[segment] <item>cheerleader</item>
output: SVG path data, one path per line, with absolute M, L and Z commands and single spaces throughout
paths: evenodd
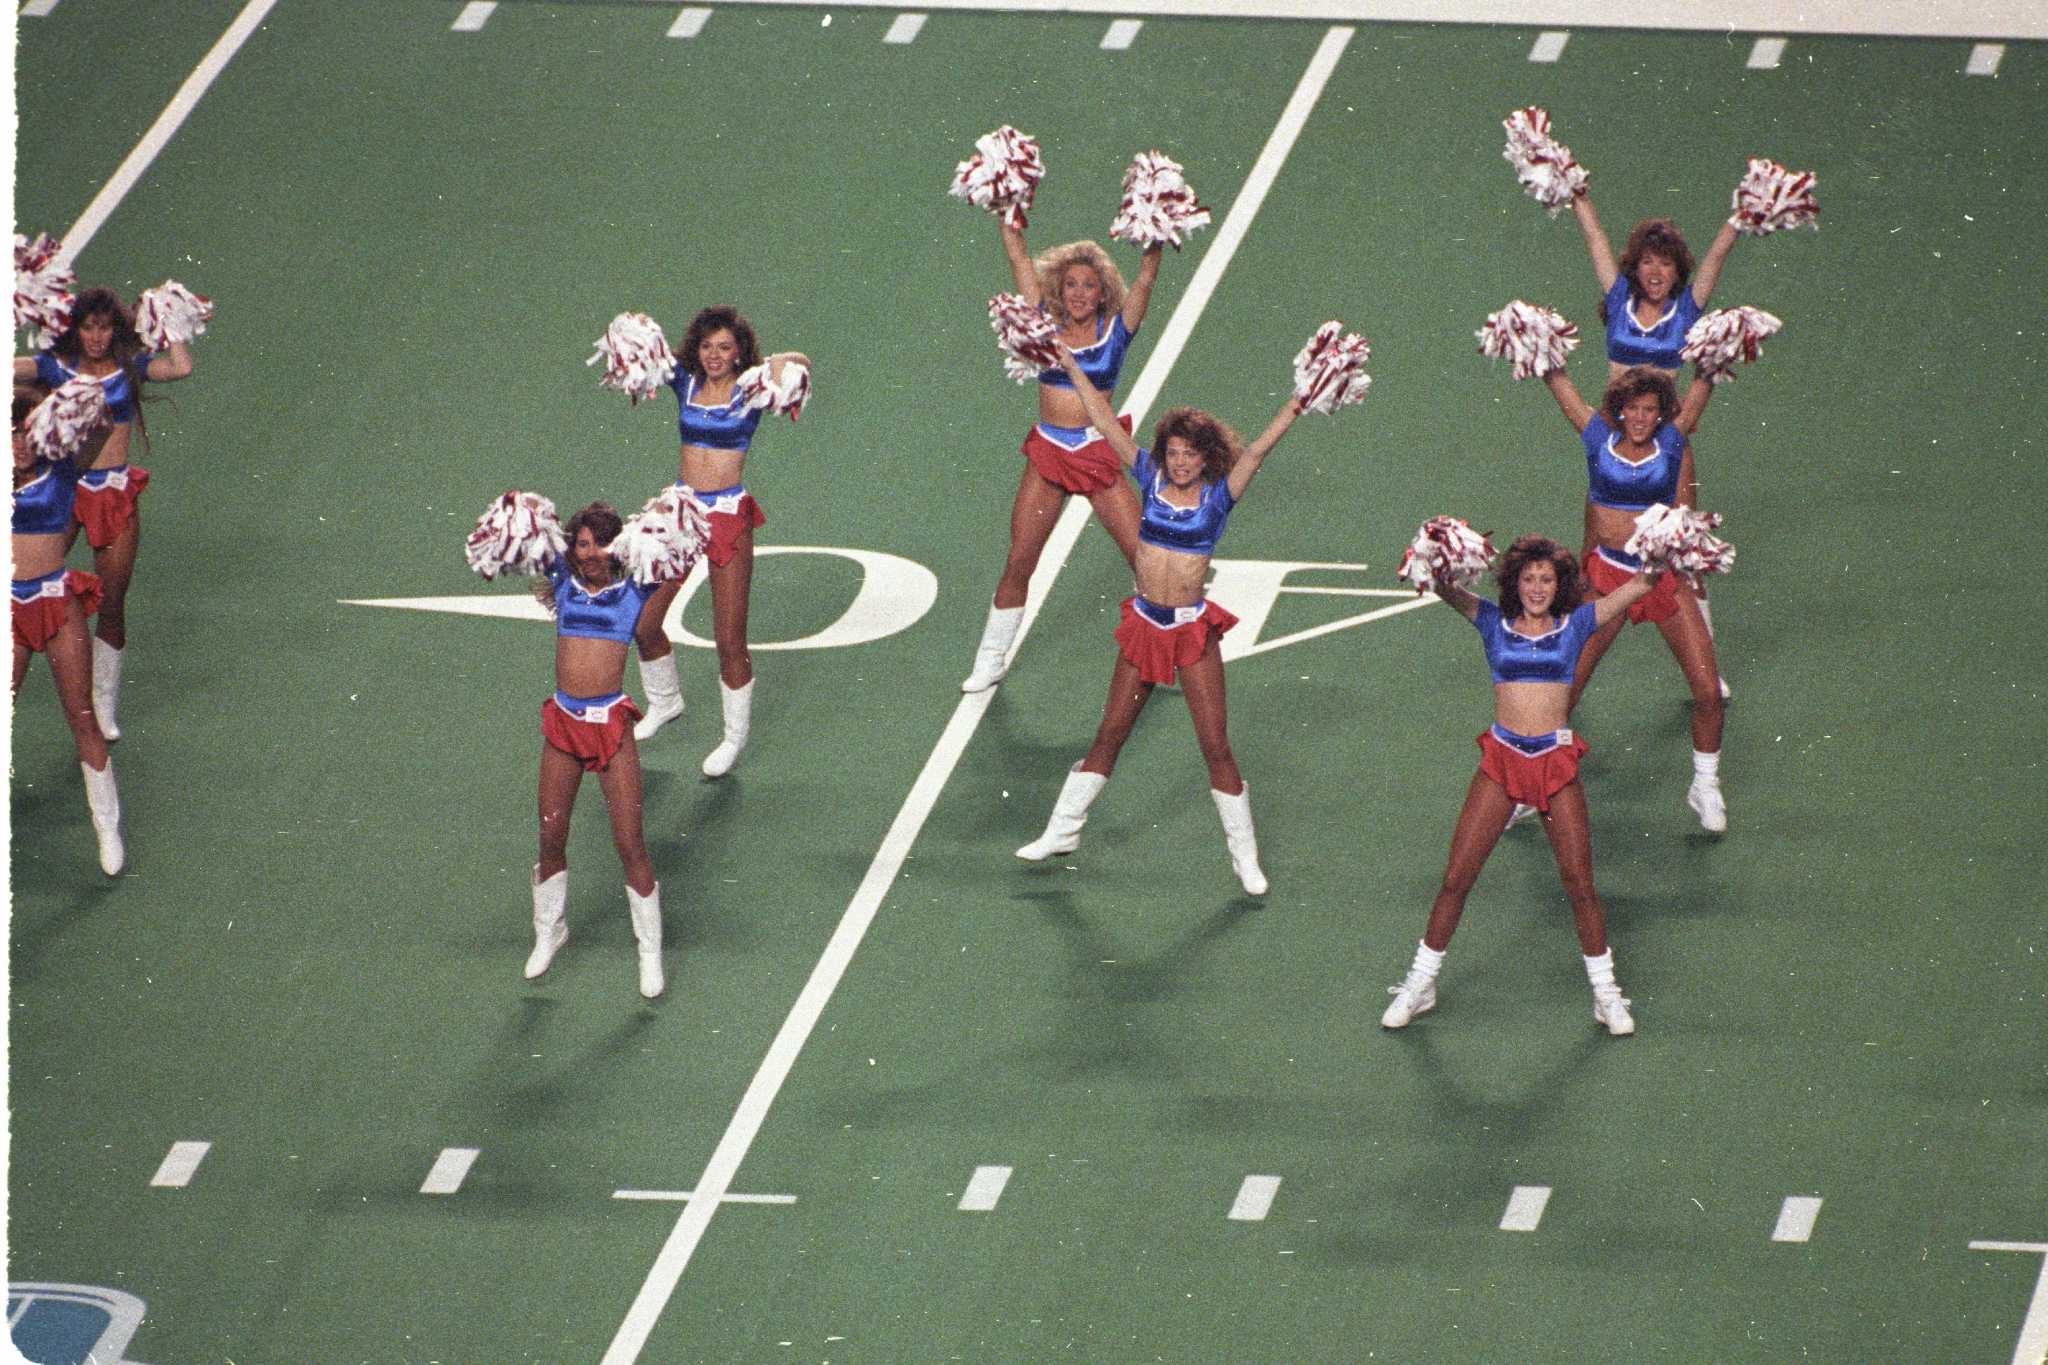
M 1301 396 L 1291 395 L 1260 436 L 1245 447 L 1229 427 L 1198 408 L 1175 408 L 1159 420 L 1150 451 L 1141 449 L 1115 418 L 1106 395 L 1093 381 L 1082 358 L 1064 344 L 1059 355 L 1083 417 L 1099 431 L 1107 448 L 1129 471 L 1140 505 L 1134 566 L 1137 592 L 1125 601 L 1115 635 L 1118 651 L 1101 722 L 1088 755 L 1068 773 L 1044 833 L 1017 851 L 1018 858 L 1037 861 L 1074 852 L 1089 808 L 1110 777 L 1119 753 L 1155 686 L 1180 680 L 1236 874 L 1247 895 L 1265 895 L 1269 882 L 1260 867 L 1248 791 L 1228 741 L 1220 636 L 1237 623 L 1234 616 L 1203 596 L 1210 560 L 1229 515 L 1272 450 L 1305 408 Z
M 738 378 L 764 362 L 753 327 L 734 307 L 721 305 L 702 309 L 692 319 L 677 355 L 671 386 L 678 398 L 681 451 L 677 485 L 709 520 L 711 536 L 706 553 L 721 690 L 722 738 L 701 764 L 705 776 L 719 779 L 731 771 L 749 740 L 754 674 L 746 638 L 755 531 L 766 517 L 744 484 L 744 463 L 763 411 L 739 391 Z M 683 585 L 672 581 L 656 591 L 635 635 L 649 710 L 633 731 L 643 741 L 685 709 L 673 646 L 664 629 L 665 615 Z M 779 384 L 810 361 L 800 352 L 788 351 L 766 357 L 771 383 Z
M 100 588 L 96 628 L 92 641 L 93 709 L 107 741 L 120 740 L 117 711 L 125 651 L 125 598 L 133 575 L 139 541 L 139 496 L 148 484 L 149 470 L 129 462 L 132 435 L 139 429 L 147 448 L 148 434 L 140 403 L 142 384 L 182 380 L 193 372 L 192 352 L 186 340 L 170 340 L 161 353 L 151 354 L 138 332 L 132 315 L 113 290 L 94 288 L 81 292 L 74 301 L 69 324 L 46 349 L 34 355 L 14 358 L 15 383 L 34 382 L 52 389 L 78 376 L 99 382 L 106 401 L 110 428 L 91 469 L 79 480 L 67 546 L 82 528 L 90 545 Z
M 12 410 L 13 481 L 11 614 L 14 643 L 12 689 L 17 695 L 34 653 L 47 653 L 59 700 L 77 749 L 103 873 L 113 877 L 123 869 L 125 854 L 120 828 L 120 807 L 109 749 L 94 711 L 93 654 L 85 621 L 101 600 L 101 584 L 96 575 L 63 567 L 78 486 L 108 437 L 105 426 L 85 436 L 72 454 L 45 461 L 32 446 L 26 427 L 38 403 L 38 391 L 16 388 Z
M 1739 233 L 1733 218 L 1721 225 L 1698 267 L 1683 235 L 1669 219 L 1643 220 L 1630 231 L 1618 262 L 1588 194 L 1581 188 L 1570 203 L 1583 237 L 1603 296 L 1598 310 L 1604 326 L 1611 381 L 1633 366 L 1648 366 L 1674 373 L 1681 367 L 1680 353 L 1689 331 L 1702 314 Z
M 1478 629 L 1494 685 L 1495 723 L 1477 738 L 1482 756 L 1454 828 L 1447 866 L 1412 965 L 1382 1017 L 1382 1027 L 1397 1030 L 1436 1006 L 1436 978 L 1467 897 L 1517 802 L 1539 811 L 1568 897 L 1594 1000 L 1594 1019 L 1614 1037 L 1634 1032 L 1630 1003 L 1621 993 L 1593 880 L 1587 808 L 1577 769 L 1586 745 L 1567 726 L 1575 662 L 1584 641 L 1652 593 L 1653 581 L 1641 570 L 1593 601 L 1581 603 L 1577 567 L 1571 553 L 1552 539 L 1526 535 L 1509 547 L 1495 575 L 1500 591 L 1498 606 L 1456 585 L 1447 569 L 1437 568 L 1428 578 L 1430 588 Z

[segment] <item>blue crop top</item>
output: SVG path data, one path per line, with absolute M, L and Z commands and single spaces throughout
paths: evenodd
M 574 577 L 566 558 L 557 557 L 548 565 L 547 576 L 554 586 L 558 636 L 604 639 L 622 643 L 632 640 L 643 605 L 659 585 L 642 585 L 627 576 L 594 594 L 587 591 Z
M 1570 684 L 1582 648 L 1597 628 L 1594 604 L 1584 603 L 1550 631 L 1539 637 L 1527 637 L 1509 628 L 1497 603 L 1481 598 L 1473 623 L 1480 634 L 1494 683 L 1523 682 Z
M 1112 315 L 1105 334 L 1099 316 L 1097 320 L 1097 340 L 1086 347 L 1075 350 L 1075 356 L 1083 372 L 1097 389 L 1107 394 L 1115 389 L 1126 352 L 1133 337 L 1119 312 Z M 1039 372 L 1038 383 L 1050 387 L 1072 389 L 1072 382 L 1063 367 L 1055 366 Z
M 746 452 L 761 419 L 762 410 L 746 408 L 737 390 L 726 403 L 716 406 L 700 406 L 691 401 L 701 382 L 679 365 L 671 382 L 679 400 L 679 428 L 682 444 L 719 450 Z
M 1674 504 L 1687 440 L 1671 422 L 1661 423 L 1653 435 L 1654 453 L 1637 464 L 1620 457 L 1615 448 L 1621 438 L 1602 413 L 1595 413 L 1582 433 L 1589 482 L 1588 497 L 1595 505 L 1630 512 L 1641 512 L 1655 503 Z
M 110 422 L 117 425 L 133 422 L 136 415 L 137 376 L 145 371 L 151 356 L 140 355 L 108 376 L 92 376 L 101 386 Z M 45 350 L 35 356 L 38 382 L 52 390 L 79 375 L 71 368 L 51 351 Z
M 1162 499 L 1159 491 L 1166 478 L 1147 451 L 1140 449 L 1129 473 L 1136 483 L 1141 501 L 1140 542 L 1180 553 L 1213 555 L 1235 501 L 1224 478 L 1203 484 L 1200 504 L 1191 508 L 1178 507 Z
M 72 524 L 76 490 L 83 471 L 71 459 L 42 463 L 35 478 L 13 491 L 12 530 L 13 534 L 47 534 L 68 532 Z
M 1689 285 L 1681 285 L 1655 326 L 1645 329 L 1635 319 L 1630 279 L 1619 275 L 1605 297 L 1607 355 L 1611 362 L 1630 366 L 1648 365 L 1668 370 L 1680 368 L 1680 355 L 1687 333 L 1702 314 Z

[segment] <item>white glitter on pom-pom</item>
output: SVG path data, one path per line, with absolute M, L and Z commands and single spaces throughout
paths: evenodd
M 78 375 L 57 388 L 30 413 L 25 422 L 25 430 L 31 449 L 40 460 L 55 462 L 71 459 L 84 443 L 108 418 L 103 389 L 96 379 Z
M 1518 380 L 1543 376 L 1553 370 L 1562 368 L 1569 353 L 1579 345 L 1578 328 L 1555 311 L 1516 299 L 1500 311 L 1489 315 L 1483 327 L 1476 332 L 1480 353 L 1493 358 L 1505 357 L 1511 359 L 1513 377 Z
M 1701 574 L 1729 572 L 1736 555 L 1733 547 L 1709 533 L 1721 524 L 1721 515 L 1657 503 L 1635 517 L 1635 529 L 1623 547 L 1625 551 L 1642 559 L 1645 565 L 1678 573 L 1697 589 Z
M 781 380 L 774 378 L 772 362 L 765 361 L 742 372 L 735 381 L 735 394 L 745 408 L 787 414 L 794 423 L 811 393 L 810 373 L 806 366 L 795 361 L 783 361 Z
M 214 313 L 214 307 L 208 298 L 197 295 L 175 280 L 167 280 L 164 284 L 143 292 L 138 301 L 135 316 L 135 328 L 144 345 L 153 351 L 160 351 L 173 344 L 188 343 L 203 334 Z
M 1584 188 L 1588 180 L 1586 169 L 1574 159 L 1569 148 L 1550 137 L 1550 117 L 1544 109 L 1533 106 L 1516 110 L 1502 122 L 1508 136 L 1502 156 L 1514 167 L 1518 181 L 1529 195 L 1546 208 L 1553 218 L 1559 215 Z
M 1404 555 L 1396 576 L 1414 585 L 1419 595 L 1443 584 L 1466 587 L 1487 573 L 1496 554 L 1487 535 L 1473 531 L 1465 521 L 1449 516 L 1435 516 L 1423 523 Z
M 1688 331 L 1681 353 L 1681 360 L 1695 364 L 1699 375 L 1716 384 L 1733 379 L 1735 364 L 1753 362 L 1760 355 L 1762 339 L 1780 331 L 1783 323 L 1773 315 L 1747 305 L 1712 311 L 1700 317 Z
M 595 352 L 585 363 L 592 366 L 602 361 L 605 367 L 599 386 L 626 394 L 633 404 L 655 395 L 672 380 L 677 362 L 658 323 L 645 314 L 624 311 L 612 320 L 603 336 L 595 344 Z
M 1032 383 L 1041 371 L 1060 365 L 1058 329 L 1047 314 L 1014 293 L 1000 293 L 990 300 L 988 311 L 992 330 L 1003 353 L 1005 373 L 1019 384 Z
M 626 518 L 610 550 L 633 579 L 643 585 L 680 580 L 689 574 L 709 540 L 709 522 L 687 490 L 672 485 L 643 506 L 642 510 Z
M 544 573 L 549 563 L 567 552 L 567 542 L 552 501 L 538 494 L 513 490 L 501 495 L 479 519 L 465 544 L 465 556 L 470 568 L 488 581 L 503 573 L 534 575 Z
M 1007 124 L 977 139 L 975 155 L 958 164 L 948 193 L 1001 216 L 1006 225 L 1022 231 L 1038 183 L 1045 176 L 1038 141 Z
M 1371 354 L 1368 340 L 1357 333 L 1344 334 L 1341 322 L 1334 320 L 1324 323 L 1294 359 L 1294 393 L 1306 409 L 1333 415 L 1341 407 L 1362 401 L 1373 380 L 1363 369 Z
M 1812 194 L 1818 178 L 1811 172 L 1796 172 L 1765 158 L 1749 159 L 1746 174 L 1732 195 L 1733 223 L 1741 234 L 1759 236 L 1790 228 L 1809 226 L 1817 230 L 1818 205 Z
M 32 239 L 18 234 L 14 238 L 13 314 L 15 331 L 25 331 L 30 349 L 41 350 L 68 327 L 72 308 L 71 288 L 77 283 L 74 272 L 56 262 L 62 244 L 44 233 Z
M 1200 203 L 1186 181 L 1181 164 L 1155 150 L 1137 154 L 1125 174 L 1121 207 L 1110 228 L 1110 236 L 1147 248 L 1168 245 L 1179 251 L 1187 234 L 1211 223 L 1211 211 Z

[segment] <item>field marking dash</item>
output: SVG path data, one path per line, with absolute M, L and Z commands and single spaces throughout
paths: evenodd
M 1499 1226 L 1500 1230 L 1530 1232 L 1537 1230 L 1552 1192 L 1550 1186 L 1515 1186 Z
M 1556 63 L 1561 56 L 1570 36 L 1568 31 L 1545 31 L 1539 35 L 1528 55 L 1528 61 L 1534 63 Z
M 477 32 L 483 29 L 497 7 L 496 0 L 469 0 L 451 26 L 451 32 Z
M 618 1189 L 613 1192 L 613 1199 L 664 1202 L 690 1202 L 698 1197 L 694 1191 L 678 1191 L 635 1189 Z M 796 1195 L 728 1193 L 719 1196 L 719 1202 L 765 1205 L 792 1205 L 798 1201 Z
M 757 1069 L 696 1185 L 706 1196 L 725 1194 L 887 895 L 893 891 L 916 840 L 999 689 L 988 689 L 962 698 L 914 782 L 826 946 Z M 1155 398 L 1280 170 L 1356 29 L 1346 24 L 1329 27 L 1141 370 L 1125 406 L 1137 425 Z M 720 1200 L 708 1197 L 687 1201 L 601 1360 L 601 1365 L 632 1365 L 640 1354 L 705 1235 Z M 1011 652 L 1014 657 L 1086 525 L 1091 508 L 1085 499 L 1071 499 L 1056 523 L 1028 588 L 1026 610 Z
M 171 1188 L 182 1188 L 188 1185 L 210 1149 L 211 1143 L 207 1141 L 178 1141 L 173 1143 L 163 1161 L 149 1182 L 152 1187 Z
M 1771 1236 L 1772 1242 L 1801 1243 L 1809 1241 L 1823 1201 L 1820 1197 L 1789 1196 L 1785 1198 Z
M 1763 37 L 1756 40 L 1747 58 L 1746 67 L 1753 70 L 1770 70 L 1779 68 L 1788 41 L 1780 37 Z
M 1261 1221 L 1267 1217 L 1282 1181 L 1279 1176 L 1248 1175 L 1244 1179 L 1227 1216 L 1231 1221 Z
M 2004 44 L 1981 43 L 1973 46 L 1964 73 L 1970 76 L 1995 76 L 2005 51 Z
M 48 16 L 56 7 L 60 0 L 29 0 L 19 12 L 20 16 L 31 18 Z
M 1119 51 L 1130 49 L 1142 27 L 1142 21 L 1134 19 L 1117 19 L 1110 24 L 1099 45 L 1101 50 Z
M 914 42 L 929 17 L 926 13 L 902 13 L 897 16 L 885 34 L 882 41 L 886 44 L 906 45 Z
M 1014 1169 L 1005 1165 L 984 1165 L 977 1167 L 957 1206 L 960 1211 L 992 1211 L 996 1206 Z
M 421 1194 L 440 1195 L 453 1194 L 457 1192 L 474 1162 L 480 1153 L 480 1149 L 464 1147 L 450 1147 L 442 1149 L 420 1188 Z
M 712 13 L 710 8 L 698 6 L 685 6 L 665 35 L 671 38 L 687 39 L 696 37 L 702 32 Z

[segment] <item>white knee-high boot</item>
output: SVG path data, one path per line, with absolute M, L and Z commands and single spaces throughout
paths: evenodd
M 993 687 L 1006 676 L 1009 668 L 1009 654 L 1020 629 L 1025 608 L 1021 606 L 1013 608 L 997 608 L 992 602 L 970 675 L 960 684 L 962 691 L 968 693 L 981 692 Z
M 644 898 L 627 886 L 629 911 L 637 944 L 639 994 L 648 999 L 659 997 L 665 989 L 665 980 L 661 961 L 662 943 L 662 925 L 659 882 Z
M 530 980 L 538 978 L 546 972 L 559 949 L 565 944 L 568 936 L 565 913 L 567 889 L 567 868 L 542 881 L 538 875 L 539 867 L 536 863 L 532 883 L 533 919 L 535 934 L 535 945 L 524 967 L 524 977 Z
M 1249 786 L 1234 796 L 1213 788 L 1211 792 L 1226 835 L 1226 841 L 1236 874 L 1247 894 L 1256 896 L 1266 894 L 1270 886 L 1259 864 L 1256 838 L 1249 801 Z
M 117 722 L 117 710 L 125 650 L 114 647 L 95 635 L 92 640 L 93 709 L 103 736 L 110 743 L 122 738 Z
M 666 723 L 682 715 L 684 708 L 675 650 L 653 661 L 642 658 L 640 668 L 641 681 L 647 696 L 647 712 L 634 728 L 635 739 L 643 741 L 649 739 Z
M 96 771 L 81 761 L 81 766 L 91 817 L 97 839 L 100 864 L 105 875 L 114 876 L 121 871 L 125 861 L 125 852 L 119 826 L 121 812 L 112 764 L 110 758 L 104 770 Z
M 720 682 L 723 735 L 721 743 L 706 757 L 702 765 L 704 775 L 711 778 L 720 778 L 730 772 L 748 741 L 750 728 L 751 700 L 755 681 L 751 679 L 740 688 L 731 688 Z
M 1038 839 L 1016 850 L 1016 857 L 1030 861 L 1040 861 L 1074 852 L 1078 848 L 1080 832 L 1086 821 L 1088 809 L 1107 783 L 1106 776 L 1082 770 L 1077 763 L 1069 772 L 1064 782 L 1045 830 Z

